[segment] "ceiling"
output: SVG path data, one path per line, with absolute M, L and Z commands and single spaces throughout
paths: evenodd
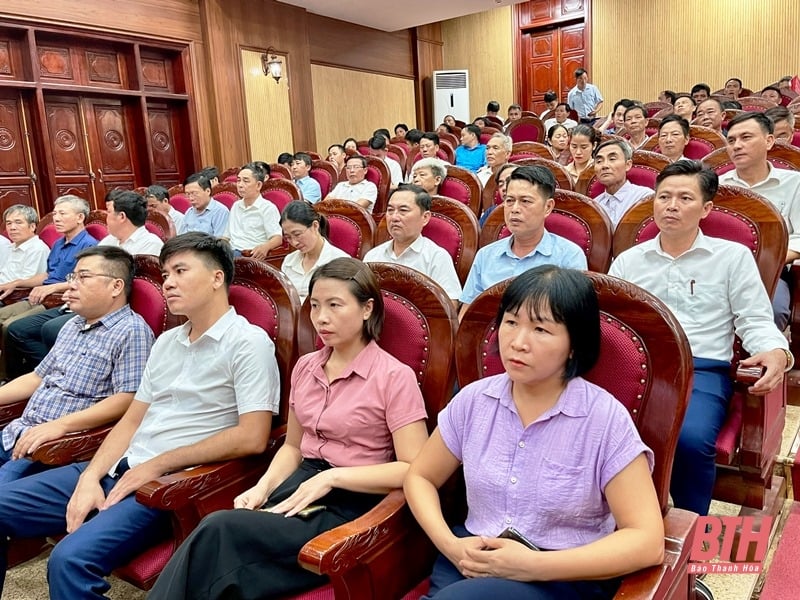
M 395 31 L 454 18 L 469 14 L 487 11 L 497 7 L 515 4 L 524 0 L 446 0 L 442 1 L 420 0 L 379 1 L 373 0 L 277 0 L 283 3 L 303 8 L 312 13 L 386 31 Z

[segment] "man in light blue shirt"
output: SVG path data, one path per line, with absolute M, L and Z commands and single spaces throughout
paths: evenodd
M 309 175 L 312 165 L 312 157 L 308 154 L 303 152 L 299 152 L 294 154 L 291 166 L 291 172 L 295 183 L 302 193 L 304 200 L 312 204 L 319 202 L 322 196 L 320 184 Z
M 588 74 L 585 69 L 580 68 L 575 71 L 576 86 L 569 91 L 567 101 L 570 106 L 578 113 L 580 123 L 590 124 L 597 120 L 598 113 L 603 103 L 603 98 L 598 88 L 592 84 L 588 83 Z
M 480 143 L 481 129 L 475 125 L 469 124 L 462 129 L 461 134 L 461 144 L 455 149 L 455 166 L 461 167 L 469 170 L 476 173 L 480 168 L 486 164 L 486 146 Z
M 195 231 L 206 233 L 218 237 L 224 236 L 228 222 L 229 212 L 226 206 L 214 199 L 211 193 L 211 184 L 208 178 L 199 172 L 188 177 L 184 184 L 184 193 L 189 199 L 192 205 L 185 214 L 178 233 L 179 234 Z
M 468 306 L 481 293 L 496 283 L 517 275 L 531 268 L 545 264 L 551 264 L 566 268 L 587 270 L 587 257 L 579 246 L 568 240 L 547 231 L 544 226 L 545 219 L 555 206 L 553 198 L 556 185 L 554 177 L 548 169 L 540 166 L 524 166 L 516 169 L 509 177 L 504 204 L 504 214 L 506 226 L 512 235 L 492 243 L 479 250 L 471 268 L 461 296 L 462 308 L 459 316 L 462 317 Z

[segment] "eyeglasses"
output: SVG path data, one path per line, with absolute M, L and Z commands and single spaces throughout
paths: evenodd
M 86 280 L 91 279 L 97 277 L 103 277 L 113 279 L 118 279 L 118 277 L 112 275 L 100 273 L 93 273 L 86 271 L 82 271 L 77 273 L 73 272 L 66 275 L 66 281 L 69 283 L 75 282 L 81 285 L 85 284 Z

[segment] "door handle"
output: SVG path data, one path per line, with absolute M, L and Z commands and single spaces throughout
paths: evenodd
M 103 180 L 103 173 L 101 169 L 98 169 L 97 172 L 99 176 L 101 183 Z

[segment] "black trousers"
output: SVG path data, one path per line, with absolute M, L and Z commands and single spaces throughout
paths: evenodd
M 318 535 L 354 519 L 368 511 L 380 501 L 382 496 L 335 489 L 315 503 L 325 505 L 326 509 L 306 519 L 259 511 L 240 509 L 216 512 L 206 517 L 172 557 L 148 596 L 149 600 L 258 600 L 279 597 L 321 585 L 327 580 L 298 566 L 297 557 L 303 545 Z M 267 506 L 274 505 L 291 495 L 301 483 L 330 466 L 323 461 L 304 460 L 300 467 L 270 496 Z

